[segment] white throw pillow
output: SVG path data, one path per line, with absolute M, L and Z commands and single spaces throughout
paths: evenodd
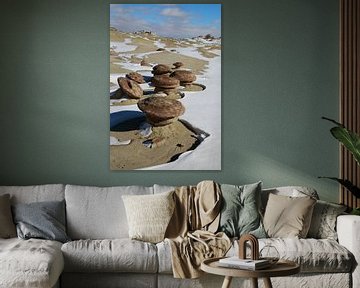
M 175 205 L 175 202 L 173 196 L 174 191 L 152 195 L 126 195 L 122 196 L 126 212 L 129 229 L 129 238 L 154 243 L 161 242 L 164 238 L 165 233 L 173 213 Z

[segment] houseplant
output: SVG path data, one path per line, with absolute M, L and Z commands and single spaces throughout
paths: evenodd
M 332 119 L 326 117 L 322 117 L 322 119 L 329 121 L 337 125 L 329 130 L 334 138 L 335 138 L 341 143 L 342 143 L 347 150 L 350 151 L 358 165 L 360 165 L 360 136 L 354 132 L 348 129 L 342 124 Z M 360 198 L 360 187 L 355 186 L 349 179 L 343 179 L 335 177 L 318 177 L 321 178 L 325 178 L 333 180 L 338 182 L 354 195 L 356 198 Z M 352 214 L 360 215 L 360 207 L 358 207 L 353 209 Z

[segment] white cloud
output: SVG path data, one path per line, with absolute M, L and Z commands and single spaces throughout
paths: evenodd
M 186 17 L 187 15 L 184 11 L 177 7 L 173 8 L 166 8 L 161 11 L 161 15 L 165 16 L 174 17 Z

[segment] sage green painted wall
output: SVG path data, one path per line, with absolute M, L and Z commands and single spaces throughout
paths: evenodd
M 328 131 L 331 125 L 320 119 L 324 115 L 338 119 L 338 3 L 334 0 L 249 0 L 223 1 L 223 17 L 222 160 L 222 171 L 144 171 L 114 172 L 109 170 L 108 41 L 109 1 L 88 0 L 76 1 L 35 0 L 27 1 L 6 0 L 1 3 L 0 20 L 1 45 L 0 50 L 1 75 L 0 80 L 0 130 L 1 134 L 0 185 L 23 185 L 45 183 L 68 183 L 103 186 L 141 184 L 150 186 L 154 183 L 179 185 L 196 183 L 204 179 L 213 179 L 220 182 L 243 184 L 261 179 L 266 187 L 284 185 L 306 185 L 315 187 L 323 199 L 337 202 L 337 184 L 317 179 L 317 175 L 338 175 L 337 143 L 331 137 Z M 195 3 L 200 1 L 178 1 L 178 3 Z M 160 1 L 145 1 L 151 3 L 168 3 Z

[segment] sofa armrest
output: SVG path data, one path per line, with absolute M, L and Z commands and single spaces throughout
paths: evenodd
M 345 247 L 353 254 L 355 259 L 355 263 L 352 275 L 353 285 L 352 287 L 360 287 L 360 216 L 352 215 L 342 215 L 337 217 L 337 231 L 339 244 Z

